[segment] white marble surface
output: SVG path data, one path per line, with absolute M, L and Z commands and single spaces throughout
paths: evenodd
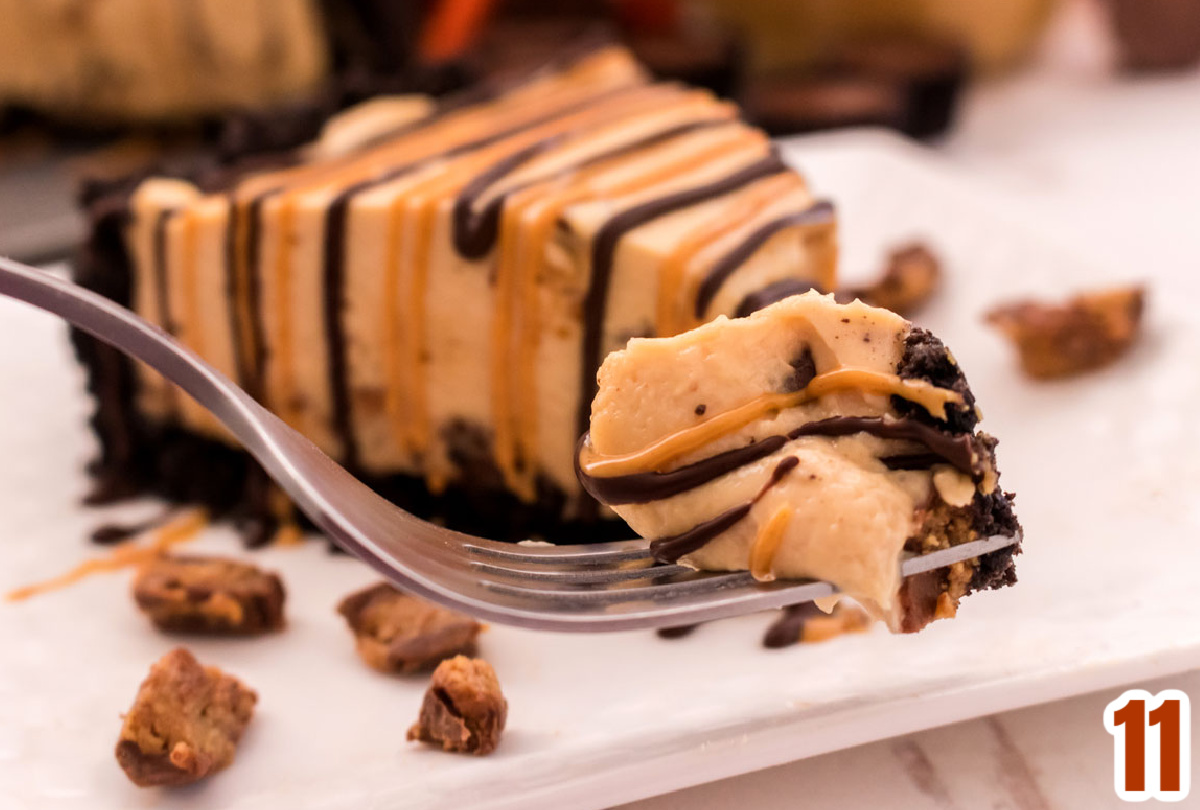
M 970 97 L 960 127 L 938 150 L 990 193 L 1021 209 L 1028 221 L 1071 249 L 1097 258 L 1133 278 L 1170 278 L 1170 292 L 1152 284 L 1155 304 L 1167 295 L 1195 301 L 1200 283 L 1200 72 L 1144 79 L 1116 79 L 1108 69 L 1106 56 L 1091 38 L 1095 22 L 1085 4 L 1075 3 L 1037 66 L 1025 73 L 977 88 Z M 815 807 L 919 809 L 1064 810 L 1125 807 L 1112 793 L 1112 741 L 1102 727 L 1101 711 L 1124 687 L 862 746 L 629 805 L 624 810 L 714 810 L 738 805 L 763 810 Z M 1133 684 L 1151 691 L 1178 687 L 1200 700 L 1200 672 Z M 1196 566 L 1199 551 L 1160 564 Z M 1200 806 L 1196 791 L 1184 806 Z M 1193 738 L 1200 730 L 1194 713 Z

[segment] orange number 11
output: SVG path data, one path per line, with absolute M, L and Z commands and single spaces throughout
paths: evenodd
M 1178 801 L 1187 797 L 1190 787 L 1190 702 L 1186 694 L 1178 690 L 1166 690 L 1153 696 L 1142 690 L 1128 690 L 1106 708 L 1104 720 L 1106 729 L 1114 736 L 1114 786 L 1118 796 L 1125 800 L 1140 801 L 1151 797 L 1164 801 Z M 1147 771 L 1148 763 L 1152 774 L 1156 771 L 1157 785 L 1147 789 Z M 1148 726 L 1158 726 L 1158 735 L 1147 734 Z M 1158 704 L 1149 712 L 1147 725 L 1147 704 Z

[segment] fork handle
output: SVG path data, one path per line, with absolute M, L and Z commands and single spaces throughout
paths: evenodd
M 263 453 L 269 441 L 258 420 L 279 420 L 238 386 L 160 328 L 113 301 L 54 274 L 0 256 L 0 294 L 28 303 L 51 313 L 128 355 L 144 362 L 178 385 L 225 424 L 251 453 L 265 464 Z
M 328 538 L 348 552 L 378 567 L 380 555 L 368 539 L 347 530 L 333 518 L 343 506 L 358 504 L 365 513 L 381 500 L 316 446 L 261 405 L 236 384 L 166 332 L 121 305 L 54 274 L 0 256 L 0 294 L 25 302 L 51 313 L 130 356 L 146 363 L 185 391 L 226 426 L 269 475 Z M 417 530 L 424 521 L 388 503 L 389 517 Z M 314 483 L 314 471 L 322 476 L 320 485 Z

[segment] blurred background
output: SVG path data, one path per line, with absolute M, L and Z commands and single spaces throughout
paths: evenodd
M 200 152 L 208 157 L 287 149 L 314 136 L 329 113 L 374 95 L 416 92 L 455 97 L 482 92 L 604 41 L 624 40 L 653 73 L 706 86 L 743 104 L 746 116 L 778 136 L 857 126 L 885 127 L 965 153 L 993 142 L 970 121 L 1001 117 L 1003 132 L 1022 126 L 1012 93 L 1035 99 L 1051 88 L 1061 114 L 1103 92 L 1124 98 L 1131 89 L 1162 100 L 1140 112 L 1152 116 L 1195 100 L 1200 84 L 1192 69 L 1200 59 L 1200 0 L 530 0 L 107 0 L 0 0 L 0 252 L 35 262 L 64 256 L 82 229 L 74 204 L 82 178 L 118 177 Z

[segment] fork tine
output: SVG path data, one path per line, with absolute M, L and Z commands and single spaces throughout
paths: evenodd
M 484 579 L 481 584 L 489 590 L 513 596 L 536 600 L 559 609 L 571 603 L 592 605 L 642 601 L 669 601 L 686 595 L 692 597 L 725 589 L 756 584 L 749 572 L 735 572 L 714 574 L 689 571 L 683 575 L 674 575 L 675 581 L 663 584 L 650 583 L 629 587 L 619 587 L 601 590 L 581 590 L 568 587 L 549 588 L 528 586 Z
M 757 583 L 747 571 L 724 573 L 699 572 L 679 565 L 600 570 L 560 571 L 538 571 L 476 562 L 471 566 L 481 573 L 503 576 L 506 580 L 482 579 L 479 584 L 494 592 L 527 599 L 541 600 L 560 609 L 573 603 L 579 607 L 642 601 L 668 602 L 683 597 L 689 599 L 727 589 L 776 587 L 770 584 Z M 955 560 L 977 556 L 1013 544 L 1013 538 L 993 537 L 939 551 L 910 557 L 902 563 L 902 575 L 909 576 L 949 564 Z M 810 599 L 837 594 L 837 589 L 829 582 L 812 582 Z M 579 586 L 606 584 L 616 585 L 608 589 L 585 590 Z M 803 586 L 804 582 L 792 582 L 789 586 Z
M 626 581 L 647 578 L 658 578 L 688 573 L 693 570 L 681 565 L 644 565 L 639 567 L 621 568 L 607 568 L 595 566 L 563 571 L 534 568 L 522 568 L 498 565 L 471 560 L 472 569 L 486 576 L 520 580 L 530 580 L 578 585 L 591 585 Z
M 571 545 L 563 546 L 518 544 L 514 545 L 486 542 L 467 542 L 461 547 L 469 554 L 508 562 L 541 565 L 610 565 L 625 562 L 650 559 L 650 552 L 644 539 L 590 545 Z

